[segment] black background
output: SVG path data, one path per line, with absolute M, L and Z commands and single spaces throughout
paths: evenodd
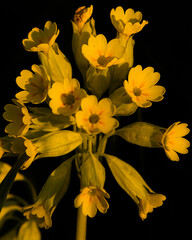
M 75 10 L 80 6 L 93 4 L 94 8 L 93 16 L 96 21 L 96 31 L 105 35 L 109 40 L 115 37 L 116 31 L 110 21 L 110 10 L 120 5 L 125 9 L 130 8 L 143 13 L 143 19 L 148 20 L 149 24 L 139 33 L 135 35 L 134 65 L 140 64 L 144 67 L 151 66 L 162 75 L 159 84 L 165 87 L 166 91 L 164 100 L 158 103 L 153 103 L 152 107 L 145 109 L 140 109 L 134 116 L 122 118 L 122 125 L 126 125 L 134 121 L 140 120 L 152 123 L 166 128 L 176 121 L 187 122 L 191 129 L 191 84 L 192 80 L 191 73 L 192 58 L 191 36 L 192 31 L 189 1 L 174 1 L 174 5 L 167 1 L 140 1 L 114 0 L 106 5 L 106 1 L 81 1 L 77 0 L 65 1 L 18 1 L 4 4 L 1 10 L 1 62 L 0 112 L 3 113 L 3 108 L 5 104 L 9 103 L 19 89 L 16 85 L 15 79 L 23 69 L 30 69 L 32 64 L 40 64 L 37 55 L 25 51 L 22 45 L 22 39 L 26 38 L 29 31 L 34 27 L 42 28 L 47 20 L 56 22 L 60 32 L 57 42 L 62 50 L 73 65 L 73 76 L 80 80 L 80 75 L 75 65 L 71 48 L 72 29 L 71 21 Z M 149 149 L 131 145 L 118 138 L 112 138 L 107 146 L 107 152 L 113 154 L 126 161 L 136 168 L 153 190 L 166 195 L 167 199 L 162 207 L 155 209 L 144 222 L 139 218 L 136 205 L 130 198 L 118 185 L 113 178 L 109 169 L 105 163 L 107 176 L 105 188 L 111 197 L 109 201 L 110 207 L 107 214 L 97 214 L 95 218 L 88 220 L 88 232 L 87 239 L 108 239 L 112 237 L 119 239 L 127 239 L 143 237 L 147 239 L 154 239 L 154 237 L 175 237 L 181 233 L 184 240 L 190 233 L 191 199 L 191 152 L 187 155 L 180 155 L 180 162 L 171 162 L 166 156 L 162 149 Z M 53 225 L 51 229 L 42 231 L 44 239 L 75 239 L 76 210 L 73 206 L 73 201 L 79 190 L 79 185 L 74 166 L 73 167 L 71 183 L 68 192 L 53 214 Z M 33 163 L 31 167 L 24 172 L 33 179 L 38 190 L 39 190 L 50 173 L 63 160 L 59 159 L 41 159 Z M 2 133 L 6 124 L 1 116 L 0 127 Z M 191 139 L 190 133 L 186 138 Z

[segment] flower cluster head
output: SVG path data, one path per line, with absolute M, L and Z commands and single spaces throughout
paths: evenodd
M 71 64 L 56 42 L 59 32 L 56 22 L 46 21 L 43 30 L 36 27 L 30 31 L 27 38 L 22 41 L 26 51 L 38 53 L 40 64 L 33 64 L 30 70 L 22 70 L 16 80 L 17 85 L 22 89 L 16 94 L 12 104 L 5 104 L 3 118 L 9 122 L 5 129 L 6 136 L 0 137 L 0 158 L 7 156 L 17 157 L 16 162 L 8 174 L 3 173 L 1 161 L 0 164 L 0 182 L 5 177 L 4 181 L 0 185 L 0 209 L 14 180 L 19 178 L 18 171 L 28 169 L 33 162 L 41 158 L 52 158 L 62 157 L 62 163 L 54 169 L 43 186 L 37 197 L 33 199 L 33 203 L 19 208 L 25 216 L 25 224 L 19 231 L 20 237 L 29 226 L 38 233 L 38 240 L 40 240 L 38 227 L 47 229 L 52 226 L 52 216 L 58 204 L 64 196 L 69 187 L 72 166 L 76 166 L 77 173 L 80 180 L 80 190 L 74 201 L 74 206 L 78 209 L 79 219 L 84 219 L 88 216 L 94 218 L 98 210 L 102 213 L 106 213 L 109 207 L 107 200 L 110 196 L 104 188 L 107 173 L 103 163 L 104 159 L 118 184 L 132 199 L 137 204 L 139 217 L 143 220 L 156 208 L 162 206 L 167 197 L 163 194 L 157 193 L 150 188 L 140 174 L 131 165 L 115 156 L 106 153 L 106 145 L 114 142 L 107 142 L 111 136 L 120 137 L 129 143 L 143 147 L 164 149 L 167 157 L 173 161 L 179 161 L 178 153 L 187 155 L 190 142 L 185 137 L 190 131 L 187 123 L 176 122 L 167 128 L 140 121 L 127 124 L 129 116 L 135 113 L 139 107 L 143 110 L 152 106 L 152 102 L 159 102 L 164 99 L 165 87 L 156 84 L 160 81 L 160 72 L 155 72 L 152 66 L 144 68 L 140 65 L 134 65 L 134 34 L 139 33 L 149 22 L 142 19 L 142 13 L 129 8 L 125 10 L 119 6 L 111 11 L 110 16 L 112 24 L 117 31 L 116 37 L 108 42 L 104 34 L 96 34 L 95 22 L 92 16 L 93 6 L 89 7 L 82 6 L 76 10 L 72 23 L 73 29 L 72 46 L 75 62 L 81 74 L 77 81 Z M 121 117 L 127 117 L 123 127 L 121 125 Z M 79 226 L 83 223 L 77 223 L 77 235 L 79 235 Z M 70 158 L 65 158 L 70 152 Z
M 137 66 L 132 68 L 129 73 L 128 78 L 128 82 L 126 79 L 124 82 L 124 87 L 127 94 L 131 97 L 132 101 L 136 103 L 139 107 L 143 107 L 144 108 L 149 107 L 152 105 L 151 101 L 157 102 L 162 100 L 165 92 L 165 88 L 161 86 L 157 85 L 155 85 L 159 80 L 160 79 L 160 75 L 158 72 L 154 72 L 154 70 L 152 67 L 148 67 L 144 69 L 143 70 L 141 65 L 137 65 Z
M 28 70 L 24 70 L 21 72 L 21 76 L 17 77 L 16 80 L 18 86 L 24 90 L 16 94 L 16 98 L 25 103 L 26 103 L 30 102 L 34 104 L 38 104 L 46 100 L 50 82 L 49 76 L 48 76 L 46 71 L 43 66 L 39 65 L 33 65 L 32 68 L 33 74 L 32 72 Z
M 182 138 L 190 132 L 190 129 L 188 128 L 188 124 L 184 123 L 176 122 L 177 123 L 173 123 L 165 132 L 162 138 L 162 144 L 164 148 L 166 154 L 169 159 L 173 161 L 179 161 L 179 157 L 177 153 L 186 154 L 188 153 L 188 149 L 186 149 L 190 146 L 190 142 L 184 138 Z
M 124 62 L 124 61 L 121 57 L 123 56 L 124 52 L 124 48 L 120 43 L 118 39 L 114 39 L 107 43 L 107 41 L 104 35 L 100 34 L 95 37 L 91 36 L 88 41 L 88 44 L 84 44 L 82 47 L 82 52 L 84 56 L 89 62 L 90 64 L 96 68 L 102 69 L 105 68 Z
M 148 21 L 144 20 L 142 22 L 142 14 L 140 11 L 134 12 L 134 10 L 130 8 L 128 9 L 124 12 L 123 8 L 119 6 L 115 9 L 112 9 L 110 15 L 112 23 L 119 33 L 123 34 L 128 36 L 128 37 L 141 31 L 146 24 L 148 24 Z
M 42 51 L 46 53 L 47 53 L 49 49 L 55 42 L 55 41 L 59 34 L 59 29 L 58 31 L 56 23 L 52 23 L 51 21 L 47 21 L 44 27 L 44 30 L 42 30 L 38 28 L 34 28 L 29 32 L 28 37 L 28 38 L 23 40 L 23 44 L 26 50 L 28 51 L 37 52 Z
M 74 204 L 76 208 L 80 208 L 78 207 L 82 206 L 82 211 L 85 216 L 93 217 L 96 215 L 97 211 L 97 209 L 102 213 L 106 213 L 109 207 L 109 205 L 105 198 L 109 198 L 110 197 L 108 193 L 103 189 L 97 188 L 99 187 L 90 186 L 83 189 L 81 189 L 81 193 L 78 195 L 74 201 Z
M 105 98 L 101 100 L 98 102 L 97 98 L 93 95 L 92 95 L 82 99 L 81 104 L 81 110 L 76 113 L 76 117 L 77 125 L 80 129 L 81 128 L 90 134 L 97 134 L 101 132 L 105 134 L 106 134 L 118 127 L 119 123 L 116 119 L 112 117 L 115 113 L 115 107 L 111 102 L 110 98 Z

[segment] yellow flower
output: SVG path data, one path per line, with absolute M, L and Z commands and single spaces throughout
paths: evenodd
M 83 6 L 78 8 L 75 12 L 74 17 L 73 19 L 78 28 L 79 32 L 81 32 L 84 26 L 87 21 L 88 20 L 89 20 L 93 12 L 93 5 L 89 6 L 91 7 L 87 7 Z
M 15 105 L 11 104 L 9 104 L 5 105 L 5 111 L 3 115 L 4 119 L 10 122 L 12 122 L 7 125 L 4 132 L 8 133 L 11 136 L 17 136 L 26 134 L 29 128 L 29 126 L 31 122 L 31 118 L 27 109 L 23 103 L 18 100 L 14 99 L 12 100 Z
M 38 104 L 42 102 L 46 99 L 49 85 L 49 78 L 43 66 L 39 65 L 32 65 L 32 68 L 31 68 L 34 73 L 30 72 L 32 71 L 24 70 L 22 71 L 20 76 L 16 78 L 17 85 L 24 90 L 16 94 L 16 98 L 25 103 L 31 102 L 34 104 Z
M 23 137 L 18 137 L 13 139 L 11 142 L 12 145 L 10 149 L 14 154 L 19 154 L 19 156 L 26 154 L 26 160 L 22 166 L 21 169 L 24 170 L 28 168 L 35 159 L 36 156 L 38 152 L 36 147 L 32 142 L 31 140 L 27 139 L 28 138 L 21 136 Z
M 39 227 L 42 228 L 48 229 L 49 228 L 52 226 L 52 221 L 51 217 L 53 213 L 54 209 L 54 208 L 47 210 L 43 204 L 44 203 L 38 203 L 38 202 L 32 205 L 27 206 L 23 208 L 24 216 L 29 220 L 35 220 Z
M 82 46 L 82 52 L 84 56 L 89 62 L 90 64 L 96 68 L 102 69 L 110 67 L 110 66 L 118 64 L 124 62 L 124 59 L 120 58 L 123 56 L 124 52 L 124 48 L 120 43 L 119 39 L 114 39 L 107 43 L 107 41 L 104 35 L 100 34 L 95 37 L 93 35 L 89 37 L 88 44 L 89 45 L 85 44 Z
M 42 51 L 46 53 L 47 53 L 50 47 L 54 44 L 57 37 L 58 37 L 59 31 L 55 22 L 48 21 L 45 23 L 44 30 L 42 30 L 36 27 L 31 30 L 28 35 L 28 38 L 23 40 L 23 44 L 26 50 L 28 51 L 37 52 Z
M 119 33 L 127 35 L 128 37 L 132 35 L 141 31 L 146 24 L 148 24 L 148 21 L 144 20 L 142 22 L 142 13 L 138 11 L 136 12 L 134 12 L 134 10 L 130 8 L 128 9 L 124 12 L 123 8 L 119 6 L 115 9 L 112 9 L 110 15 L 112 23 Z
M 54 83 L 48 93 L 50 98 L 52 99 L 49 104 L 51 109 L 54 114 L 62 114 L 65 116 L 73 114 L 79 109 L 81 100 L 86 96 L 86 94 L 85 90 L 81 89 L 78 80 L 74 78 L 70 80 L 66 78 L 65 78 L 63 82 L 64 83 L 58 82 Z
M 93 217 L 96 215 L 97 211 L 97 209 L 102 213 L 106 213 L 109 207 L 109 205 L 105 198 L 109 198 L 110 197 L 108 193 L 103 189 L 97 188 L 99 187 L 90 186 L 82 189 L 80 194 L 78 195 L 74 201 L 74 204 L 76 208 L 80 208 L 78 207 L 82 206 L 82 211 L 85 216 Z
M 127 93 L 132 99 L 132 101 L 136 103 L 139 107 L 143 107 L 144 108 L 149 107 L 152 105 L 151 101 L 157 102 L 162 100 L 163 99 L 163 95 L 165 92 L 165 88 L 161 86 L 157 85 L 155 87 L 155 84 L 159 81 L 160 77 L 160 75 L 158 72 L 154 72 L 154 70 L 152 67 L 148 67 L 142 70 L 142 66 L 141 65 L 137 65 L 137 66 L 131 69 L 128 76 L 128 82 L 126 79 L 124 82 L 124 86 L 125 90 Z
M 87 133 L 92 134 L 96 134 L 101 132 L 105 134 L 108 133 L 114 129 L 119 125 L 118 121 L 114 118 L 111 117 L 115 114 L 116 107 L 110 102 L 112 101 L 108 98 L 105 98 L 98 102 L 96 96 L 92 95 L 82 99 L 81 103 L 81 107 L 82 111 L 78 111 L 76 114 L 76 119 L 77 125 L 79 128 L 83 128 Z
M 169 159 L 173 161 L 179 161 L 179 157 L 177 153 L 176 152 L 183 154 L 187 154 L 188 153 L 188 149 L 186 149 L 190 146 L 190 142 L 184 138 L 182 138 L 190 132 L 190 129 L 186 127 L 189 125 L 185 123 L 175 122 L 177 123 L 173 123 L 165 132 L 162 139 L 162 144 L 166 154 Z
M 149 193 L 148 195 L 148 199 L 140 199 L 139 202 L 139 215 L 141 218 L 143 220 L 147 218 L 147 214 L 153 212 L 153 209 L 158 207 L 162 206 L 164 200 L 166 200 L 166 197 L 162 194 L 153 193 Z

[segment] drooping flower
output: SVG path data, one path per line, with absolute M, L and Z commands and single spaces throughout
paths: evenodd
M 26 107 L 21 101 L 14 99 L 12 100 L 15 105 L 11 104 L 9 104 L 5 105 L 5 111 L 3 114 L 4 119 L 10 122 L 6 127 L 5 130 L 5 132 L 9 134 L 9 136 L 17 136 L 26 134 L 29 128 L 29 126 L 31 122 L 31 117 Z
M 141 31 L 146 24 L 148 24 L 148 21 L 144 20 L 142 22 L 142 14 L 140 11 L 134 12 L 134 10 L 130 8 L 128 9 L 124 12 L 124 10 L 122 7 L 118 6 L 116 9 L 112 9 L 110 15 L 112 23 L 119 33 L 122 34 L 127 35 L 128 37 Z
M 162 144 L 166 154 L 169 159 L 173 161 L 179 161 L 179 157 L 177 153 L 186 154 L 188 153 L 188 149 L 186 149 L 190 146 L 190 142 L 184 138 L 182 138 L 190 132 L 190 130 L 187 126 L 189 125 L 185 123 L 176 122 L 172 124 L 165 132 L 162 139 Z
M 51 227 L 52 225 L 52 218 L 51 220 L 52 215 L 58 204 L 68 189 L 71 173 L 71 165 L 74 158 L 74 156 L 72 156 L 72 157 L 62 163 L 51 173 L 46 182 L 42 188 L 39 194 L 35 203 L 31 205 L 23 207 L 24 217 L 25 215 L 28 220 L 35 220 L 39 227 L 47 229 Z
M 25 103 L 31 102 L 34 104 L 38 104 L 42 102 L 46 99 L 48 91 L 49 83 L 49 78 L 43 66 L 39 65 L 32 65 L 32 68 L 31 68 L 33 72 L 26 70 L 21 71 L 21 76 L 17 77 L 16 80 L 18 86 L 24 90 L 16 94 L 16 98 Z
M 131 69 L 128 76 L 128 82 L 126 79 L 124 82 L 124 86 L 125 90 L 132 100 L 134 102 L 140 107 L 147 108 L 145 107 L 149 107 L 152 105 L 151 101 L 157 102 L 162 100 L 165 92 L 165 88 L 161 86 L 157 85 L 155 85 L 159 80 L 160 79 L 160 75 L 158 72 L 154 72 L 154 70 L 152 67 L 148 67 L 144 69 L 143 70 L 141 65 L 137 65 L 137 66 Z
M 84 26 L 87 21 L 88 20 L 89 20 L 93 12 L 93 5 L 89 6 L 91 7 L 87 7 L 83 6 L 78 8 L 75 12 L 74 17 L 73 19 L 79 30 L 79 32 L 81 32 Z
M 42 51 L 45 53 L 47 53 L 50 47 L 54 44 L 57 37 L 58 37 L 59 31 L 55 22 L 48 21 L 45 23 L 44 30 L 42 30 L 36 27 L 31 30 L 28 35 L 28 38 L 23 40 L 22 42 L 24 47 L 27 51 L 36 52 Z
M 80 208 L 78 207 L 82 206 L 82 211 L 85 216 L 93 217 L 96 215 L 97 211 L 97 209 L 102 213 L 106 213 L 109 207 L 109 205 L 105 198 L 109 198 L 110 197 L 108 193 L 103 189 L 97 188 L 99 187 L 90 186 L 82 189 L 81 188 L 81 193 L 78 195 L 74 201 L 74 204 L 76 208 Z
M 66 78 L 65 78 L 63 82 L 64 83 L 58 82 L 54 83 L 48 93 L 51 100 L 49 104 L 51 109 L 54 114 L 62 114 L 66 116 L 73 114 L 79 109 L 81 101 L 86 95 L 86 94 L 85 90 L 80 88 L 80 85 L 77 79 L 74 78 L 70 80 Z
M 82 110 L 77 112 L 75 116 L 76 118 L 77 125 L 79 128 L 83 128 L 87 133 L 92 134 L 96 134 L 101 132 L 105 134 L 108 133 L 114 129 L 119 125 L 118 121 L 114 118 L 111 117 L 115 114 L 116 107 L 114 106 L 109 98 L 104 98 L 98 102 L 98 101 L 96 97 L 97 96 L 91 95 L 81 100 L 81 108 Z
M 148 195 L 148 199 L 147 200 L 145 199 L 140 199 L 139 202 L 139 206 L 138 204 L 139 210 L 139 215 L 143 221 L 144 220 L 147 218 L 147 214 L 153 212 L 153 209 L 158 207 L 162 206 L 164 200 L 166 200 L 166 197 L 162 194 L 153 193 L 149 193 Z
M 120 43 L 119 39 L 113 39 L 108 43 L 107 44 L 107 40 L 104 35 L 100 34 L 95 37 L 91 35 L 88 41 L 88 44 L 84 44 L 82 47 L 82 52 L 84 56 L 89 62 L 90 64 L 96 68 L 102 69 L 110 67 L 110 66 L 118 64 L 124 62 L 124 60 L 122 57 L 124 53 L 124 48 Z
M 11 141 L 12 147 L 11 145 L 10 150 L 13 152 L 11 153 L 18 154 L 20 156 L 24 154 L 26 155 L 26 160 L 22 166 L 21 167 L 22 170 L 24 170 L 28 168 L 35 159 L 36 156 L 38 152 L 36 147 L 32 142 L 31 140 L 26 138 L 27 137 L 22 136 L 20 137 L 15 138 Z

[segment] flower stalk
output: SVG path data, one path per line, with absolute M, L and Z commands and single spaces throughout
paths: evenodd
M 76 234 L 76 240 L 86 240 L 86 236 L 87 224 L 87 216 L 84 215 L 82 211 L 82 207 L 79 207 L 77 213 L 77 219 Z

